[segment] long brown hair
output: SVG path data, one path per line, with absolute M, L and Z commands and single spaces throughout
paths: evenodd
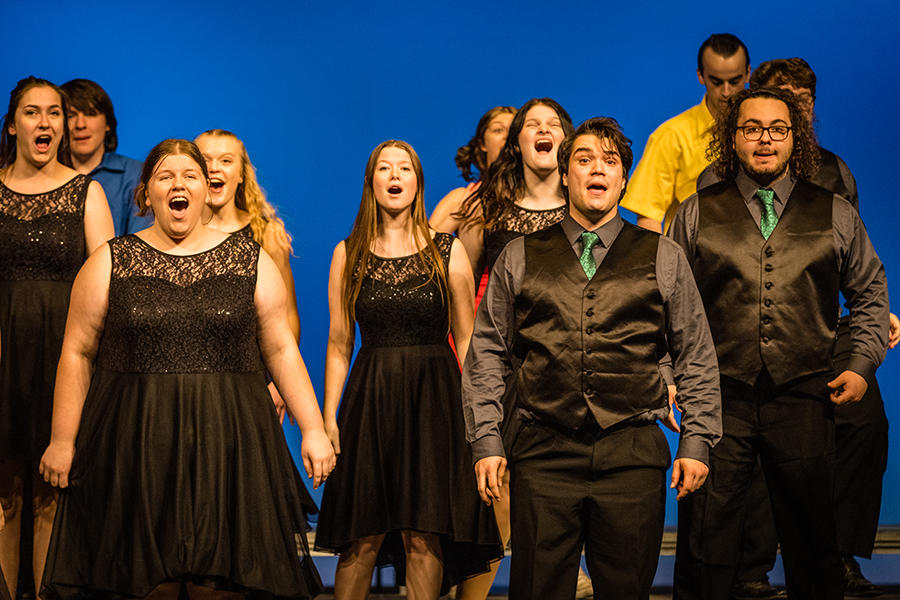
M 523 128 L 528 111 L 533 107 L 539 105 L 547 106 L 557 113 L 565 136 L 573 135 L 574 129 L 570 116 L 560 104 L 549 98 L 535 98 L 525 103 L 517 112 L 510 125 L 506 141 L 497 158 L 488 168 L 482 179 L 482 184 L 477 191 L 465 199 L 455 217 L 462 219 L 466 225 L 471 226 L 483 222 L 484 229 L 489 230 L 501 222 L 511 210 L 516 201 L 525 195 L 525 178 L 521 152 L 518 139 Z
M 412 207 L 413 235 L 418 248 L 420 240 L 423 248 L 417 255 L 429 272 L 427 283 L 436 281 L 441 290 L 450 320 L 450 310 L 448 276 L 440 251 L 431 236 L 424 203 L 424 176 L 420 160 L 413 147 L 404 141 L 388 140 L 378 145 L 371 153 L 366 165 L 364 186 L 359 210 L 351 232 L 344 242 L 346 255 L 341 292 L 341 300 L 349 332 L 354 330 L 355 316 L 355 303 L 360 291 L 363 277 L 373 256 L 372 249 L 377 233 L 380 216 L 374 193 L 373 177 L 376 164 L 384 148 L 393 147 L 403 150 L 409 155 L 417 181 L 416 195 Z

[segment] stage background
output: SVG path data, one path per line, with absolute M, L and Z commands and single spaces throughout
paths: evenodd
M 301 348 L 321 400 L 328 322 L 326 288 L 332 248 L 348 234 L 358 208 L 366 159 L 375 145 L 388 138 L 407 140 L 423 159 L 429 212 L 447 191 L 463 184 L 453 162 L 456 148 L 468 141 L 481 114 L 494 105 L 521 105 L 532 97 L 549 96 L 563 104 L 576 123 L 599 114 L 616 117 L 634 142 L 635 157 L 640 157 L 648 136 L 661 122 L 698 103 L 704 92 L 696 77 L 696 52 L 709 33 L 733 32 L 749 46 L 752 66 L 768 59 L 802 56 L 819 75 L 817 110 L 821 143 L 847 160 L 858 181 L 862 216 L 893 283 L 900 271 L 893 175 L 897 162 L 897 89 L 899 12 L 893 2 L 785 2 L 764 10 L 762 5 L 718 2 L 666 3 L 409 2 L 194 2 L 174 1 L 106 3 L 14 0 L 3 4 L 4 58 L 0 64 L 0 89 L 5 94 L 21 78 L 32 74 L 60 84 L 78 76 L 100 82 L 113 99 L 119 124 L 119 153 L 142 159 L 159 140 L 172 137 L 192 138 L 209 127 L 232 130 L 244 140 L 263 184 L 294 237 L 294 270 L 303 330 Z M 878 373 L 891 421 L 891 460 L 886 479 L 881 523 L 900 524 L 900 392 L 900 348 L 890 353 Z M 295 455 L 299 450 L 299 430 L 285 428 Z M 675 523 L 675 495 L 670 493 L 666 523 Z

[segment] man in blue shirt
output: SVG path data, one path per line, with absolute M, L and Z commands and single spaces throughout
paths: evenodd
M 80 173 L 87 174 L 102 185 L 109 203 L 117 236 L 135 232 L 150 226 L 152 222 L 152 216 L 139 218 L 133 196 L 133 192 L 140 177 L 142 162 L 114 154 L 117 147 L 116 120 L 111 100 L 101 86 L 91 80 L 75 79 L 61 86 L 67 97 L 69 110 L 68 119 L 70 134 L 70 150 L 74 168 Z

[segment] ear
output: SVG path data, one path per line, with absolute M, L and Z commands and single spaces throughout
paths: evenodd
M 705 83 L 704 78 L 702 73 L 698 68 L 697 73 L 698 80 L 700 84 L 705 86 Z
M 15 126 L 12 122 L 8 127 L 8 134 L 11 136 L 16 136 L 16 133 Z
M 562 184 L 564 187 L 568 187 L 567 178 L 567 173 L 564 173 L 562 176 Z

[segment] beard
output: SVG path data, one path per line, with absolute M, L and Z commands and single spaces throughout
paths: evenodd
M 783 158 L 779 157 L 780 160 L 774 164 L 761 169 L 754 167 L 747 158 L 739 154 L 738 159 L 743 169 L 752 180 L 758 183 L 763 187 L 767 187 L 772 183 L 782 178 L 788 169 L 790 159 L 790 155 Z
M 787 161 L 783 164 L 776 165 L 775 170 L 756 170 L 745 165 L 742 166 L 751 179 L 762 187 L 768 187 L 774 182 L 779 180 L 783 177 L 787 170 L 788 166 Z

